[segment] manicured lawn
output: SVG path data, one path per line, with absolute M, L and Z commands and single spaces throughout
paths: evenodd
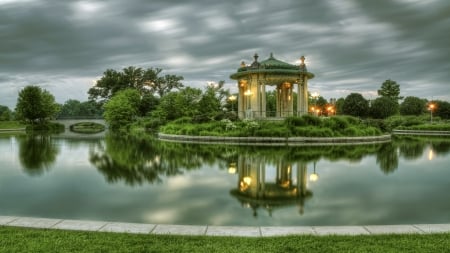
M 414 235 L 387 235 L 365 236 L 294 236 L 259 238 L 225 237 L 191 236 L 157 235 L 146 235 L 132 234 L 87 232 L 37 229 L 6 227 L 0 227 L 0 252 L 237 252 L 241 253 L 246 252 L 448 252 L 450 248 L 450 234 Z
M 17 121 L 0 121 L 0 130 L 5 129 L 18 129 L 25 128 L 25 125 L 24 125 Z
M 89 134 L 92 133 L 96 133 L 101 132 L 105 130 L 105 126 L 104 126 L 101 124 L 96 123 L 92 122 L 80 122 L 70 126 L 70 130 L 74 132 L 81 133 Z

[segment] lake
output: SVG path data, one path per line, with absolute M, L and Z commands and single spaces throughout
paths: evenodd
M 331 146 L 266 147 L 172 143 L 149 139 L 141 140 L 110 135 L 102 137 L 51 135 L 22 135 L 2 134 L 0 138 L 0 215 L 168 224 L 223 225 L 361 225 L 437 223 L 450 223 L 450 138 L 412 137 L 395 137 L 390 143 L 363 145 Z

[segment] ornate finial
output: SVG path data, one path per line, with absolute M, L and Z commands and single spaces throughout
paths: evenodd
M 300 57 L 301 63 L 301 65 L 304 65 L 305 63 L 305 59 L 307 59 L 303 56 Z
M 240 65 L 240 67 L 246 67 L 245 62 L 243 60 Z
M 257 62 L 258 57 L 259 57 L 257 53 L 255 53 L 254 57 L 254 61 Z

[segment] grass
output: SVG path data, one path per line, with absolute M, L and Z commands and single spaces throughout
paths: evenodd
M 381 135 L 382 131 L 378 128 L 367 124 L 356 118 L 348 116 L 335 116 L 327 118 L 306 115 L 301 117 L 289 117 L 281 121 L 261 120 L 263 121 L 247 120 L 237 121 L 233 122 L 229 120 L 213 121 L 202 123 L 194 123 L 188 118 L 181 118 L 171 122 L 161 127 L 160 132 L 168 134 L 203 136 L 236 136 L 240 137 L 247 136 L 270 137 L 289 137 L 294 136 L 317 137 L 343 137 L 366 136 L 374 136 Z
M 101 132 L 105 130 L 105 126 L 104 125 L 92 122 L 80 122 L 70 126 L 70 130 L 73 132 L 79 133 L 90 134 L 97 133 Z
M 237 252 L 241 253 L 248 252 L 448 252 L 450 248 L 450 234 L 410 235 L 336 236 L 293 236 L 258 238 L 231 237 L 188 236 L 166 235 L 151 235 L 116 233 L 106 233 L 39 229 L 8 227 L 0 227 L 0 252 L 128 252 Z
M 7 130 L 14 129 L 24 129 L 25 127 L 25 125 L 17 121 L 0 121 L 0 130 L 5 129 L 9 129 Z

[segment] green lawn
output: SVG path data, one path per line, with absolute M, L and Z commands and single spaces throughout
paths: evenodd
M 18 129 L 25 128 L 25 125 L 24 125 L 17 121 L 0 121 L 0 130 L 5 129 Z
M 116 233 L 85 232 L 56 230 L 4 227 L 0 227 L 0 252 L 228 252 L 313 252 L 449 252 L 450 246 L 450 234 L 414 235 L 387 235 L 365 236 L 294 236 L 259 238 L 225 237 L 191 236 L 157 235 L 147 235 Z

